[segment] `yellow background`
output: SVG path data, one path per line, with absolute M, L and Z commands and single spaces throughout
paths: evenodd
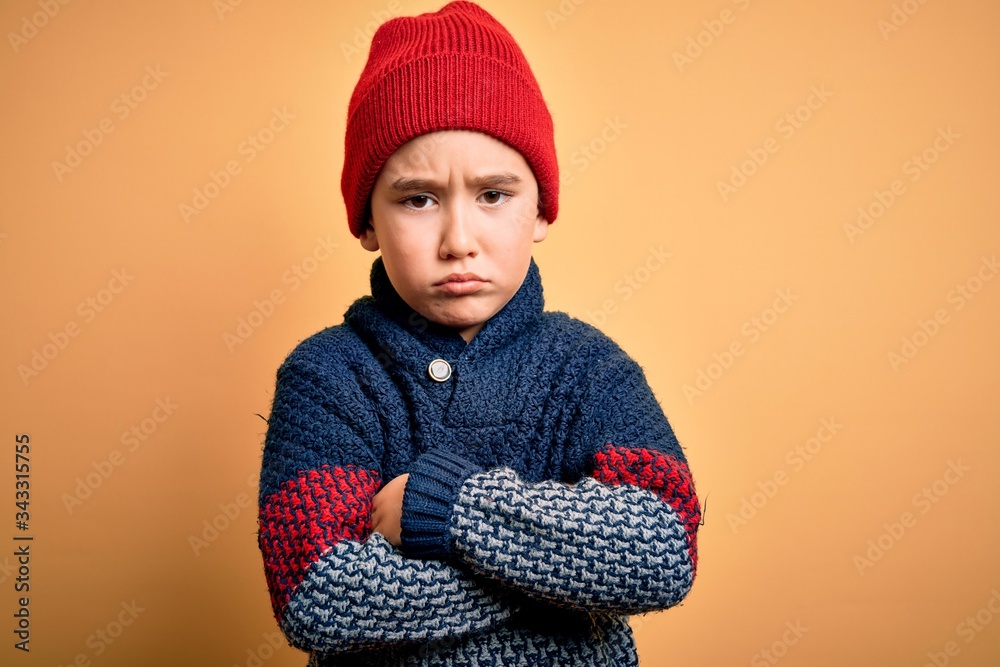
M 642 364 L 689 457 L 706 512 L 697 582 L 682 607 L 633 620 L 643 665 L 923 665 L 996 665 L 1000 649 L 1000 573 L 998 414 L 1000 282 L 990 265 L 1000 249 L 997 185 L 1000 5 L 989 0 L 622 2 L 483 2 L 516 36 L 534 69 L 553 114 L 563 179 L 560 216 L 536 254 L 548 306 L 598 324 Z M 256 475 L 276 367 L 297 341 L 341 319 L 349 303 L 367 292 L 370 254 L 348 233 L 339 186 L 346 105 L 367 53 L 370 29 L 385 16 L 436 10 L 442 2 L 169 2 L 7 0 L 0 9 L 3 98 L 0 251 L 3 319 L 0 437 L 0 663 L 15 665 L 256 665 L 302 665 L 303 653 L 267 645 L 275 630 L 256 544 Z M 31 653 L 15 651 L 15 435 L 31 438 Z M 239 169 L 196 216 L 180 212 L 232 160 Z M 244 342 L 226 340 L 250 316 L 258 325 Z M 248 135 L 271 141 L 249 161 Z M 83 143 L 78 167 L 54 168 Z M 274 110 L 294 116 L 269 137 Z M 857 228 L 859 206 L 882 214 Z M 66 504 L 90 476 L 89 498 Z M 912 161 L 926 152 L 926 171 Z

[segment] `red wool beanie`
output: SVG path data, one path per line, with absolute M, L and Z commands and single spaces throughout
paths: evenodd
M 539 184 L 539 209 L 550 223 L 557 215 L 559 182 L 552 119 L 527 60 L 509 32 L 487 12 L 473 2 L 454 1 L 434 13 L 394 18 L 381 25 L 373 36 L 369 57 L 349 103 L 345 148 L 345 158 L 341 184 L 351 232 L 357 238 L 368 222 L 370 195 L 379 172 L 388 158 L 401 146 L 419 135 L 442 130 L 470 130 L 483 132 L 511 146 L 525 158 Z

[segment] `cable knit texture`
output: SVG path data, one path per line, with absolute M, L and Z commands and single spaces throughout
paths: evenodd
M 533 259 L 518 293 L 467 343 L 454 330 L 423 319 L 398 296 L 379 257 L 370 270 L 372 294 L 356 300 L 345 313 L 343 324 L 325 329 L 299 344 L 280 367 L 264 449 L 260 485 L 259 538 L 274 614 L 290 643 L 310 653 L 311 666 L 500 665 L 637 665 L 637 656 L 627 616 L 671 607 L 685 599 L 695 576 L 700 508 L 686 459 L 639 365 L 598 329 L 563 313 L 545 311 L 539 270 Z M 371 530 L 371 500 L 385 482 L 409 472 L 403 503 L 401 550 Z M 434 381 L 427 369 L 435 359 L 444 359 L 453 371 L 444 382 Z

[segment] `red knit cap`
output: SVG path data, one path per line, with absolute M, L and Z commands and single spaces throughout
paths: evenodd
M 539 185 L 539 211 L 551 223 L 558 213 L 558 173 L 552 119 L 527 60 L 509 32 L 487 12 L 472 2 L 454 1 L 434 13 L 394 18 L 381 25 L 373 36 L 369 57 L 350 101 L 345 144 L 345 159 L 341 182 L 351 233 L 357 238 L 367 223 L 369 198 L 379 172 L 388 158 L 401 146 L 419 135 L 442 130 L 474 130 L 493 136 L 517 150 L 529 164 Z

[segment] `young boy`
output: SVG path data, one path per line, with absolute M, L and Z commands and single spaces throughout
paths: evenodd
M 531 244 L 542 241 L 557 214 L 558 176 L 551 118 L 526 59 L 508 32 L 489 14 L 471 2 L 452 2 L 438 12 L 389 20 L 374 34 L 369 59 L 350 102 L 342 187 L 351 231 L 368 251 L 381 251 L 371 268 L 371 293 L 350 305 L 341 323 L 300 342 L 279 370 L 263 455 L 258 538 L 276 619 L 291 644 L 311 653 L 310 665 L 637 665 L 638 661 L 627 615 L 667 608 L 684 600 L 695 574 L 700 507 L 682 450 L 638 364 L 598 330 L 561 312 L 543 311 L 542 287 Z

